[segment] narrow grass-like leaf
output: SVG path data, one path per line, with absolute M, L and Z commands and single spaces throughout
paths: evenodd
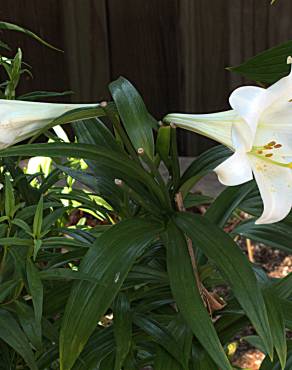
M 67 370 L 71 369 L 94 329 L 101 317 L 109 307 L 120 288 L 135 260 L 140 255 L 153 239 L 157 237 L 157 233 L 161 230 L 161 225 L 140 219 L 132 220 L 133 219 L 119 223 L 112 227 L 101 235 L 90 249 L 80 265 L 80 273 L 85 273 L 98 280 L 100 284 L 96 284 L 85 281 L 75 283 L 67 303 L 63 319 L 60 336 L 60 362 L 61 370 Z
M 190 259 L 188 254 L 186 241 L 182 232 L 172 223 L 170 223 L 167 230 L 167 267 L 172 291 L 177 305 L 183 317 L 190 327 L 197 338 L 205 349 L 222 370 L 231 370 L 232 368 L 224 352 L 212 322 L 204 305 L 198 288 L 196 284 Z
M 224 160 L 228 158 L 231 154 L 230 150 L 222 145 L 218 145 L 208 150 L 202 154 L 192 162 L 183 174 L 180 180 L 180 190 L 185 196 L 188 192 L 194 185 L 198 181 L 209 172 L 213 170 L 217 166 Z
M 253 240 L 270 246 L 276 248 L 281 249 L 290 253 L 292 249 L 291 241 L 292 235 L 292 226 L 284 222 L 267 225 L 259 225 L 255 224 L 254 219 L 250 219 L 246 221 L 239 224 L 232 232 L 233 235 L 240 235 Z
M 53 46 L 47 42 L 31 31 L 24 28 L 20 26 L 10 23 L 1 21 L 0 24 L 0 29 L 4 30 L 15 31 L 25 34 L 46 46 L 50 48 L 54 49 L 58 51 L 62 51 L 61 50 Z
M 286 361 L 287 355 L 287 351 L 286 336 L 284 319 L 281 304 L 279 304 L 279 300 L 272 288 L 268 288 L 264 290 L 264 296 L 268 312 L 269 321 L 274 344 L 281 366 L 282 370 L 285 368 Z
M 235 296 L 249 318 L 258 334 L 262 339 L 265 345 L 267 352 L 272 358 L 273 350 L 273 342 L 270 329 L 267 312 L 263 296 L 258 284 L 255 276 L 247 259 L 230 237 L 217 227 L 201 216 L 185 213 L 178 213 L 175 218 L 177 224 L 192 240 L 195 246 L 201 249 L 205 255 L 215 263 L 223 276 L 230 286 Z
M 243 185 L 229 187 L 224 190 L 215 200 L 210 206 L 207 210 L 205 217 L 207 218 L 212 222 L 216 224 L 221 227 L 224 227 L 225 224 L 231 216 L 234 210 L 239 206 L 242 201 L 250 192 L 255 186 L 253 180 Z
M 31 370 L 38 370 L 35 361 L 34 356 L 29 343 L 26 337 L 17 322 L 10 313 L 0 308 L 0 339 L 7 343 L 10 346 L 18 353 L 21 355 Z
M 178 342 L 171 332 L 165 327 L 156 321 L 148 317 L 140 315 L 134 315 L 134 323 L 149 335 L 150 335 L 153 340 L 157 343 L 161 345 L 164 349 L 180 363 L 184 370 L 188 370 L 187 363 L 187 358 L 185 358 L 182 344 Z
M 27 273 L 27 279 L 28 283 L 29 291 L 32 297 L 33 304 L 35 316 L 36 325 L 38 330 L 39 338 L 41 338 L 41 324 L 43 308 L 43 295 L 44 295 L 42 282 L 40 278 L 38 269 L 35 267 L 31 260 L 32 259 L 27 259 L 26 267 Z
M 129 351 L 131 346 L 132 336 L 132 314 L 130 309 L 130 305 L 129 301 L 126 296 L 121 292 L 117 297 L 114 303 L 113 309 L 114 321 L 114 334 L 116 345 L 115 365 L 114 370 L 120 370 L 127 355 Z

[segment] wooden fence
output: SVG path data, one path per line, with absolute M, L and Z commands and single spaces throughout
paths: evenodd
M 292 38 L 292 0 L 278 0 L 272 7 L 269 0 L 12 0 L 0 0 L 0 20 L 14 22 L 31 29 L 53 44 L 62 49 L 64 53 L 56 52 L 46 48 L 26 37 L 15 33 L 4 33 L 3 38 L 14 47 L 21 46 L 24 52 L 24 58 L 33 67 L 34 79 L 28 79 L 22 84 L 21 90 L 71 90 L 75 91 L 72 101 L 93 102 L 108 98 L 107 83 L 121 75 L 131 80 L 142 94 L 150 111 L 159 119 L 167 112 L 179 111 L 184 112 L 211 112 L 228 108 L 228 95 L 234 87 L 246 82 L 239 77 L 225 70 L 225 66 L 236 65 L 254 54 Z M 180 136 L 180 146 L 182 154 L 195 155 L 210 145 L 210 141 L 185 133 Z

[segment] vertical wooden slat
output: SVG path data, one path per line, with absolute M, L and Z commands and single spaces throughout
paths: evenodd
M 65 37 L 65 55 L 67 63 L 70 83 L 70 87 L 75 93 L 72 98 L 73 101 L 100 101 L 108 98 L 107 86 L 110 80 L 110 66 L 108 44 L 106 4 L 106 0 L 86 0 L 82 1 L 62 0 L 63 20 L 63 30 Z
M 211 3 L 204 0 L 182 0 L 180 3 L 180 31 L 182 47 L 181 62 L 183 67 L 184 77 L 181 105 L 181 109 L 185 111 L 198 113 L 203 112 L 212 112 L 227 109 L 228 84 L 228 72 L 224 69 L 228 64 L 228 42 L 229 38 L 228 27 L 228 6 L 226 1 L 215 1 Z M 182 149 L 187 147 L 187 154 L 196 154 L 201 151 L 210 146 L 210 141 L 199 137 L 195 137 L 193 133 L 183 137 Z
M 157 118 L 161 118 L 166 112 L 179 109 L 179 96 L 181 92 L 179 81 L 179 56 L 177 47 L 179 35 L 177 27 L 178 23 L 178 0 L 171 1 L 167 0 L 122 0 L 108 0 L 110 40 L 110 47 L 112 80 L 122 75 L 130 80 L 141 92 L 150 110 Z

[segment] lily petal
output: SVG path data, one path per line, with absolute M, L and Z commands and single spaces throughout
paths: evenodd
M 263 107 L 263 102 L 266 90 L 262 88 L 253 86 L 244 86 L 240 87 L 233 91 L 229 98 L 229 102 L 231 106 L 240 116 L 246 123 L 247 127 L 246 126 L 244 130 L 244 125 L 241 126 L 244 132 L 239 129 L 233 133 L 235 141 L 239 143 L 244 143 L 246 151 L 248 151 L 251 149 L 253 141 L 256 131 L 260 115 L 267 106 Z
M 286 217 L 291 210 L 292 202 L 292 171 L 291 169 L 275 165 L 252 155 L 249 155 L 250 161 L 257 184 L 263 201 L 264 209 L 263 213 L 260 218 L 256 222 L 256 224 L 268 224 L 280 221 Z
M 236 112 L 232 110 L 227 111 L 208 114 L 182 114 L 178 113 L 168 114 L 163 120 L 164 122 L 173 123 L 177 126 L 203 135 L 214 140 L 223 144 L 228 147 L 233 148 L 232 139 L 232 125 L 240 120 Z
M 233 155 L 226 160 L 214 169 L 217 175 L 220 182 L 225 185 L 230 186 L 238 185 L 249 181 L 253 179 L 252 170 L 246 153 L 238 151 L 236 151 Z
M 45 103 L 29 102 L 13 100 L 0 100 L 0 149 L 7 147 L 34 135 L 39 130 L 44 127 L 54 119 L 71 110 L 79 108 L 92 107 L 97 106 L 97 104 L 65 104 Z

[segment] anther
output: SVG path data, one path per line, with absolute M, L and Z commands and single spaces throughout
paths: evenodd
M 275 141 L 272 141 L 268 143 L 267 146 L 273 146 L 277 144 Z
M 264 149 L 269 150 L 273 149 L 272 148 L 270 145 L 266 145 L 265 144 Z
M 263 154 L 263 151 L 262 150 L 258 150 L 257 153 L 258 154 Z
M 283 146 L 281 144 L 278 144 L 274 145 L 274 148 L 281 148 Z
M 264 157 L 272 157 L 273 155 L 273 153 L 269 153 L 264 155 L 266 156 Z

